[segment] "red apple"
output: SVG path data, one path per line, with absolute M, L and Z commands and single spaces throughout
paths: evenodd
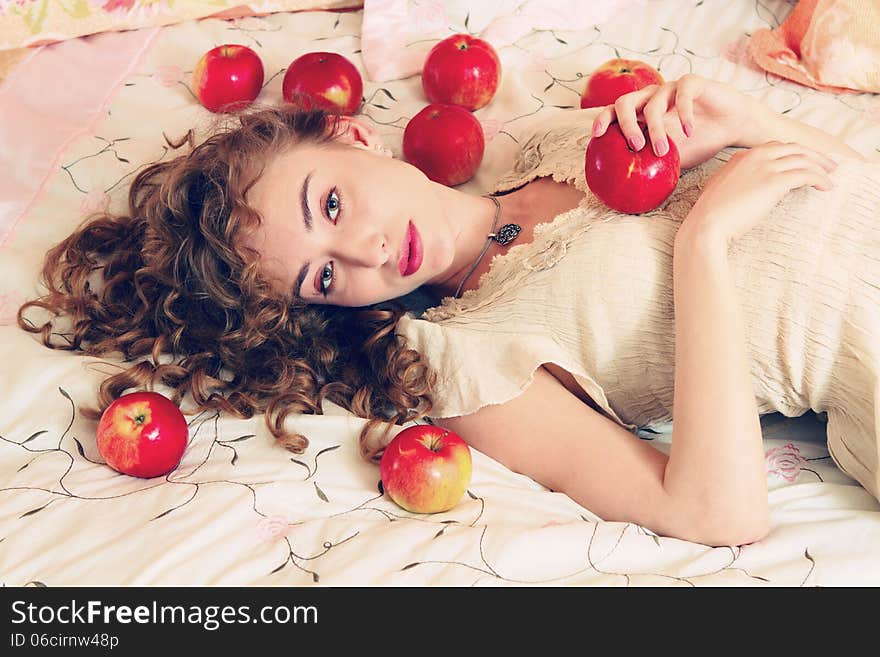
M 247 107 L 260 93 L 264 78 L 264 69 L 260 57 L 251 49 L 242 45 L 226 44 L 211 49 L 200 58 L 193 72 L 192 81 L 194 92 L 204 107 L 213 112 L 233 112 Z
M 363 91 L 363 83 L 360 73 L 350 60 L 340 54 L 329 52 L 310 52 L 295 59 L 288 67 L 283 80 L 282 89 L 284 99 L 305 109 L 318 108 L 346 115 L 354 114 L 361 104 Z
M 136 392 L 121 396 L 108 406 L 99 420 L 97 431 L 97 443 L 98 451 L 110 467 L 119 472 L 137 477 L 150 478 L 165 474 L 177 466 L 187 445 L 188 427 L 185 418 L 177 406 L 164 396 L 155 392 Z
M 664 80 L 660 73 L 652 66 L 639 60 L 617 59 L 612 59 L 599 66 L 589 77 L 584 91 L 581 97 L 580 108 L 586 108 L 603 106 L 613 104 L 620 96 L 645 87 L 652 84 L 664 84 Z
M 431 49 L 424 63 L 421 75 L 423 90 L 430 103 L 438 103 L 458 105 L 472 111 L 480 108 L 489 103 L 497 91 L 501 78 L 501 64 L 496 52 L 487 41 L 465 34 L 455 34 L 439 42 Z
M 611 124 L 603 135 L 591 139 L 585 152 L 585 173 L 587 185 L 594 194 L 610 208 L 625 213 L 636 214 L 650 211 L 659 206 L 675 190 L 680 174 L 680 157 L 676 145 L 669 139 L 669 151 L 664 156 L 656 157 L 651 146 L 646 127 L 642 126 L 646 145 L 640 151 L 633 151 L 628 144 L 617 122 Z
M 482 126 L 472 113 L 460 106 L 444 104 L 430 104 L 417 113 L 406 125 L 403 136 L 403 152 L 405 160 L 418 168 L 430 179 L 445 185 L 454 186 L 467 181 L 475 174 L 482 160 L 485 146 Z
M 435 513 L 449 510 L 457 504 L 466 490 L 471 477 L 472 465 L 469 447 L 463 439 L 453 432 L 431 425 L 417 425 L 405 429 L 398 433 L 385 449 L 380 464 L 381 479 L 384 490 L 394 502 L 406 510 L 417 513 Z

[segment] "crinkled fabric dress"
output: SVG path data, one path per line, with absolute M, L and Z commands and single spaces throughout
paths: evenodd
M 587 194 L 578 206 L 535 228 L 533 242 L 515 246 L 493 258 L 477 289 L 466 291 L 459 300 L 448 296 L 417 318 L 410 312 L 399 320 L 396 331 L 425 356 L 437 379 L 433 418 L 460 416 L 513 399 L 528 386 L 537 367 L 550 362 L 568 371 L 604 414 L 629 429 L 672 420 L 674 372 L 673 246 L 676 232 L 710 175 L 730 159 L 731 149 L 684 173 L 675 191 L 659 209 L 639 216 L 610 211 L 588 191 L 584 177 L 584 155 L 590 123 L 562 116 L 524 143 L 511 170 L 497 182 L 494 192 L 512 190 L 542 175 L 575 185 Z M 843 159 L 832 175 L 835 185 L 832 192 L 803 188 L 792 191 L 753 229 L 730 247 L 729 256 L 742 310 L 753 387 L 760 412 L 798 416 L 810 410 L 827 413 L 828 448 L 836 464 L 878 498 L 880 372 L 880 164 Z

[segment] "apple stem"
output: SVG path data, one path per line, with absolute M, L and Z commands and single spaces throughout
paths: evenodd
M 430 443 L 426 445 L 431 451 L 436 452 L 441 448 L 443 443 L 443 439 L 450 433 L 448 430 L 444 430 L 443 434 L 439 436 L 431 436 Z
M 432 443 L 432 451 L 438 451 L 442 447 L 444 438 L 449 434 L 449 430 L 444 430 L 444 433 L 438 437 L 436 437 Z

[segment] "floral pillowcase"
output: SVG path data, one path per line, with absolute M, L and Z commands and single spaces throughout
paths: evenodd
M 240 0 L 0 0 L 0 51 L 50 43 L 95 33 L 165 25 L 202 17 L 233 18 L 278 12 L 317 9 L 349 9 L 363 6 L 361 0 L 263 0 L 247 2 Z

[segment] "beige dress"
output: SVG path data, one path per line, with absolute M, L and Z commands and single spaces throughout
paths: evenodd
M 541 175 L 567 182 L 588 193 L 579 206 L 536 228 L 534 240 L 495 256 L 478 289 L 466 291 L 459 300 L 449 297 L 417 318 L 410 312 L 398 322 L 397 332 L 424 355 L 439 379 L 432 416 L 439 418 L 469 414 L 487 405 L 506 402 L 525 390 L 539 365 L 550 362 L 568 371 L 606 415 L 628 429 L 672 420 L 674 372 L 673 243 L 678 228 L 710 175 L 731 157 L 729 149 L 683 174 L 675 192 L 657 211 L 637 216 L 610 211 L 586 190 L 583 161 L 589 124 L 562 116 L 525 143 L 516 158 L 514 168 L 497 183 L 495 192 L 513 189 Z M 827 413 L 828 448 L 837 465 L 878 498 L 878 465 L 880 386 L 880 164 L 845 159 L 832 175 L 836 187 L 829 193 L 804 187 L 788 194 L 765 219 L 732 246 L 729 253 L 743 315 L 754 392 L 760 412 L 798 416 L 810 410 Z

